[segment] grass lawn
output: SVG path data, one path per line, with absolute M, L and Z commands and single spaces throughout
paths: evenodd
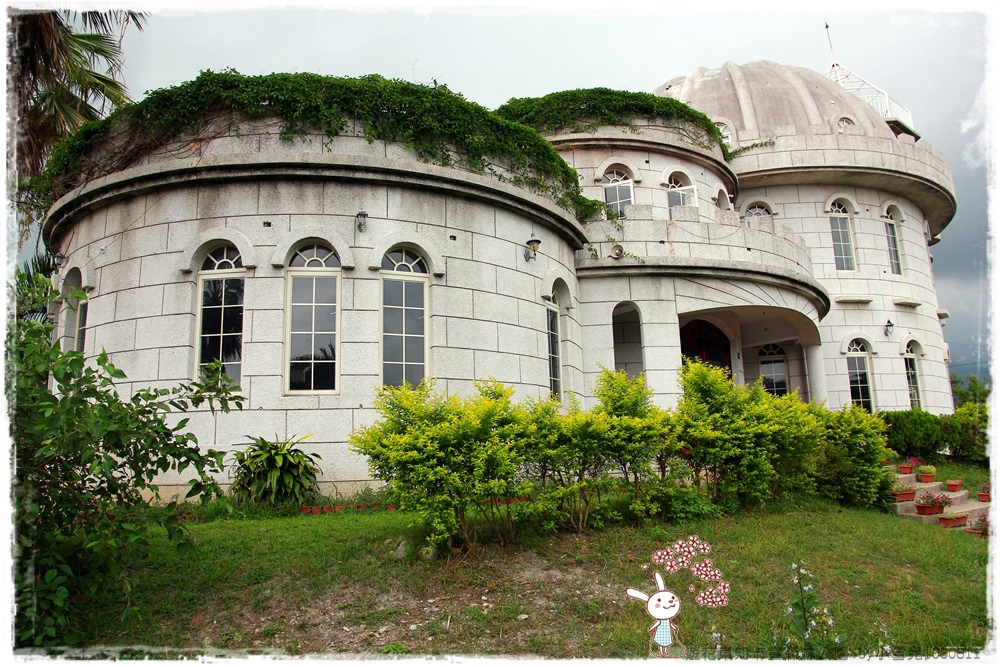
M 157 646 L 182 656 L 229 650 L 305 655 L 330 653 L 490 654 L 577 658 L 637 658 L 649 655 L 645 604 L 624 595 L 625 587 L 654 592 L 653 569 L 643 570 L 653 551 L 693 534 L 713 545 L 709 557 L 731 585 L 728 607 L 699 607 L 687 587 L 696 580 L 686 574 L 666 575 L 667 587 L 680 594 L 679 637 L 692 656 L 724 655 L 766 657 L 774 642 L 785 644 L 784 612 L 792 596 L 791 564 L 805 562 L 815 578 L 819 604 L 830 609 L 846 655 L 863 655 L 876 649 L 884 626 L 898 655 L 931 655 L 953 649 L 981 649 L 993 632 L 987 609 L 988 542 L 968 533 L 902 519 L 883 512 L 852 510 L 817 500 L 800 500 L 762 511 L 679 525 L 615 526 L 581 535 L 525 536 L 514 547 L 478 546 L 462 556 L 425 563 L 412 553 L 400 561 L 391 557 L 401 541 L 414 535 L 414 515 L 400 512 L 357 512 L 311 516 L 235 518 L 190 525 L 200 550 L 195 556 L 179 556 L 164 540 L 157 543 L 133 593 L 143 615 L 128 628 L 119 619 L 124 603 L 113 591 L 86 602 L 86 645 Z

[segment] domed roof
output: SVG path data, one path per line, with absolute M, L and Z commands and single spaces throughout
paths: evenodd
M 858 128 L 851 133 L 894 139 L 895 134 L 873 107 L 821 74 L 805 68 L 787 66 L 768 61 L 756 61 L 742 65 L 728 62 L 718 69 L 696 68 L 686 76 L 672 79 L 655 90 L 655 94 L 674 98 L 703 112 L 716 121 L 731 124 L 741 143 L 763 140 L 779 135 L 810 134 L 809 128 L 823 127 L 827 133 L 843 117 Z

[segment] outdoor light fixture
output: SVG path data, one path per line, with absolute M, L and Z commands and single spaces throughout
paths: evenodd
M 367 227 L 367 223 L 368 215 L 363 209 L 356 214 L 357 231 L 361 232 L 365 232 Z
M 894 328 L 894 324 L 890 321 L 892 320 L 887 320 L 886 324 L 885 324 L 883 333 L 886 337 L 890 336 Z
M 58 251 L 53 257 L 55 265 L 57 269 L 63 266 L 66 258 L 64 254 Z
M 527 248 L 524 252 L 525 261 L 531 261 L 536 259 L 536 254 L 542 240 L 539 239 L 533 233 L 526 243 Z

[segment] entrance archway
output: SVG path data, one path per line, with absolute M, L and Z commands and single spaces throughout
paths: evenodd
M 732 373 L 730 340 L 719 328 L 706 320 L 696 319 L 684 325 L 680 329 L 681 352 L 683 357 L 696 359 L 708 364 L 724 368 Z

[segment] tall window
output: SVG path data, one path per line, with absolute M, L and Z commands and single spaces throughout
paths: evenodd
M 82 278 L 79 269 L 74 268 L 69 273 L 64 282 L 63 292 L 66 296 L 65 335 L 64 350 L 84 353 L 88 306 L 87 301 L 75 299 L 72 295 L 75 291 L 82 289 Z
M 774 344 L 768 344 L 759 349 L 758 356 L 760 367 L 760 375 L 762 379 L 764 388 L 768 393 L 778 396 L 787 394 L 788 387 L 785 352 L 781 346 Z
M 289 393 L 331 393 L 338 390 L 337 373 L 339 317 L 339 296 L 340 260 L 333 248 L 321 243 L 312 243 L 297 249 L 290 261 L 286 276 L 286 326 L 285 365 L 286 371 L 285 390 Z
M 200 326 L 199 369 L 214 361 L 222 361 L 224 373 L 238 384 L 241 380 L 243 320 L 243 304 L 245 273 L 239 252 L 234 246 L 223 246 L 210 253 L 204 261 L 198 275 L 200 298 Z
M 836 268 L 838 270 L 855 270 L 854 249 L 850 217 L 846 206 L 840 202 L 835 202 L 831 207 L 830 224 Z
M 894 213 L 891 208 L 883 219 L 887 244 L 889 265 L 893 274 L 898 275 L 902 275 L 901 262 L 898 244 L 897 225 Z
M 668 207 L 681 206 L 696 206 L 695 189 L 688 178 L 681 172 L 674 172 L 669 177 L 666 184 L 667 189 Z
M 426 319 L 427 269 L 426 262 L 416 253 L 406 248 L 397 248 L 386 253 L 382 260 L 382 380 L 384 385 L 400 386 L 405 382 L 415 387 L 426 377 L 427 351 Z
M 604 189 L 605 202 L 615 215 L 620 216 L 624 216 L 624 207 L 632 202 L 632 179 L 625 172 L 617 170 L 610 170 L 603 175 L 602 181 Z
M 860 339 L 853 339 L 848 346 L 847 358 L 849 379 L 852 403 L 861 406 L 870 412 L 874 412 L 873 398 L 870 383 L 869 360 L 869 351 L 866 343 Z
M 911 340 L 907 345 L 904 356 L 905 369 L 911 409 L 920 409 L 921 405 L 917 364 L 917 353 L 916 344 Z
M 562 397 L 561 388 L 561 356 L 560 352 L 561 344 L 559 325 L 559 305 L 554 293 L 551 305 L 547 307 L 547 324 L 550 394 L 559 401 Z

